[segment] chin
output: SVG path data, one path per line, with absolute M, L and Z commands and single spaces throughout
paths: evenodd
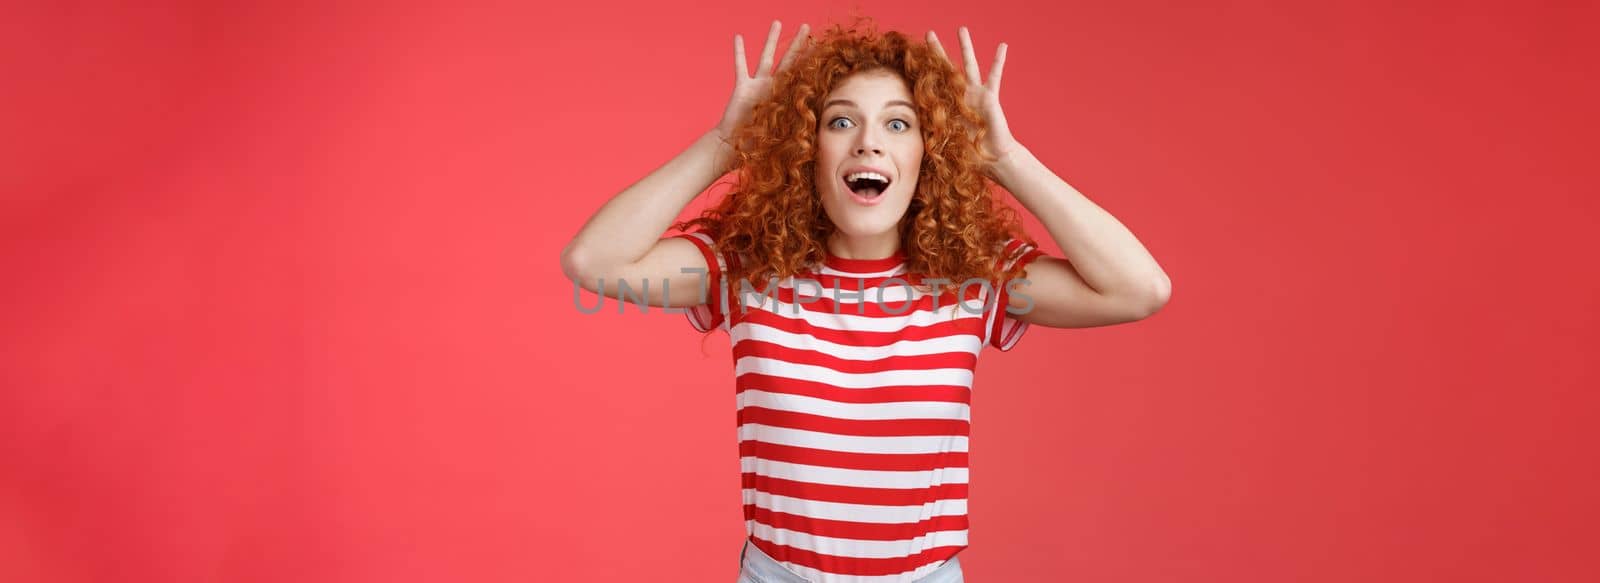
M 845 235 L 855 237 L 870 236 L 897 230 L 909 205 L 909 200 L 896 201 L 886 200 L 880 204 L 870 207 L 863 207 L 849 200 L 845 200 L 830 208 L 824 208 L 838 231 Z
M 898 231 L 902 219 L 907 214 L 903 207 L 897 211 L 880 207 L 862 211 L 862 208 L 846 208 L 842 211 L 831 211 L 826 215 L 834 224 L 834 230 L 851 237 L 868 237 L 892 231 Z

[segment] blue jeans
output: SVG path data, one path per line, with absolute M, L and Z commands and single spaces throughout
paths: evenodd
M 737 583 L 811 583 L 809 580 L 786 568 L 782 564 L 759 549 L 747 537 L 741 556 L 741 569 Z M 952 556 L 947 562 L 935 570 L 914 581 L 918 583 L 964 583 L 964 578 L 958 559 Z

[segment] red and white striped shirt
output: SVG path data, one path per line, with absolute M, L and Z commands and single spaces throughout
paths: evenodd
M 873 261 L 828 257 L 818 269 L 779 281 L 776 291 L 720 301 L 718 286 L 731 258 L 717 252 L 709 235 L 699 232 L 674 235 L 694 242 L 708 262 L 709 301 L 688 311 L 689 322 L 702 333 L 718 328 L 730 333 L 738 409 L 737 422 L 747 534 L 755 546 L 808 580 L 826 583 L 912 581 L 938 568 L 967 546 L 968 450 L 971 386 L 978 352 L 986 345 L 1010 351 L 1028 326 L 1005 312 L 1009 297 L 1003 286 L 969 286 L 963 309 L 949 290 L 937 297 L 889 278 L 911 279 L 901 254 Z M 1006 243 L 1004 264 L 1033 261 L 1042 252 L 1018 239 Z

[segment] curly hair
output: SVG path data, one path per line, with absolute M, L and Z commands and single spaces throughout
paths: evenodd
M 1003 243 L 1012 236 L 1036 244 L 1023 230 L 1015 210 L 997 200 L 984 169 L 993 157 L 981 145 L 987 131 L 980 116 L 966 105 L 966 77 L 926 42 L 914 42 L 896 30 L 879 35 L 870 17 L 858 17 L 849 29 L 837 24 L 817 38 L 809 37 L 793 61 L 775 77 L 772 93 L 753 107 L 750 120 L 734 130 L 728 140 L 735 153 L 737 182 L 723 199 L 698 217 L 673 226 L 685 232 L 696 225 L 713 238 L 718 249 L 742 258 L 722 278 L 737 293 L 735 282 L 747 281 L 758 291 L 772 276 L 781 280 L 821 263 L 827 255 L 826 241 L 836 228 L 825 212 L 815 183 L 816 143 L 822 103 L 831 90 L 853 74 L 883 71 L 898 74 L 910 88 L 925 144 L 916 191 L 898 227 L 908 272 L 922 277 L 952 280 L 949 289 L 976 277 L 999 285 L 1022 274 L 1022 266 L 998 270 Z M 914 279 L 912 285 L 928 291 L 929 286 Z

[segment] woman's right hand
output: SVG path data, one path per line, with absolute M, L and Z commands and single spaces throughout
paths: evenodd
M 742 36 L 735 35 L 735 63 L 736 67 L 735 88 L 722 118 L 716 126 L 717 132 L 724 136 L 731 135 L 736 128 L 748 121 L 755 104 L 769 95 L 773 85 L 772 61 L 781 29 L 781 22 L 775 20 L 772 24 L 755 77 L 750 77 Z M 803 44 L 809 29 L 808 24 L 802 24 L 778 66 L 779 72 L 789 65 Z

